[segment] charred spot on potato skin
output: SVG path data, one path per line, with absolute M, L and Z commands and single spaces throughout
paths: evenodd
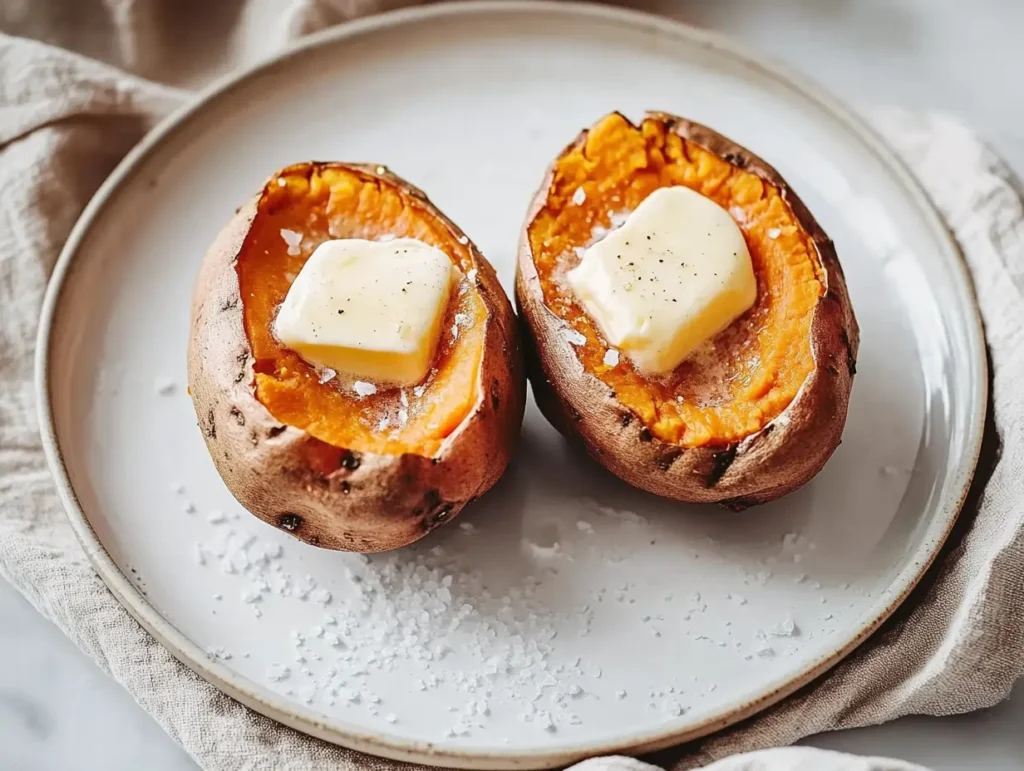
M 355 471 L 361 466 L 361 459 L 359 454 L 347 449 L 341 455 L 339 464 L 341 468 L 350 471 Z
M 491 385 L 491 405 L 493 410 L 497 412 L 500 406 L 500 398 L 499 394 L 500 388 L 498 380 L 494 379 Z
M 350 483 L 346 481 L 342 481 L 340 485 L 340 490 L 343 495 L 349 495 L 351 491 L 351 487 Z
M 246 421 L 244 416 L 238 407 L 232 406 L 229 411 L 230 416 L 234 418 L 236 422 L 239 426 L 244 426 Z
M 582 416 L 579 411 L 572 407 L 569 408 L 570 415 L 573 421 L 578 423 L 582 421 Z
M 243 349 L 240 353 L 236 355 L 236 362 L 240 365 L 244 366 L 247 362 L 249 357 L 249 349 Z
M 736 512 L 740 512 L 756 504 L 756 501 L 738 497 L 720 501 L 718 505 L 731 511 Z
M 424 529 L 429 532 L 450 519 L 454 507 L 452 504 L 448 504 L 435 513 L 424 520 Z
M 722 156 L 723 160 L 740 169 L 744 169 L 747 165 L 746 159 L 741 153 L 729 152 Z
M 640 430 L 639 436 L 640 440 L 644 442 L 649 442 L 653 440 L 653 434 L 646 426 Z
M 633 421 L 633 417 L 631 413 L 627 412 L 622 414 L 620 421 L 621 426 L 626 427 L 630 425 Z
M 220 312 L 225 312 L 237 308 L 239 303 L 240 298 L 237 296 L 235 296 L 224 300 L 220 306 Z
M 250 435 L 250 441 L 253 446 L 258 446 L 259 442 L 259 438 L 256 431 L 252 431 Z
M 846 351 L 847 366 L 851 377 L 856 374 L 856 360 L 852 348 L 852 344 L 848 333 L 846 329 L 843 329 L 841 333 L 841 339 Z
M 834 364 L 830 364 L 825 366 L 825 370 L 830 374 L 834 376 L 838 376 L 839 372 L 838 368 Z
M 439 491 L 436 489 L 431 489 L 426 494 L 424 500 L 424 504 L 427 511 L 430 511 L 437 508 L 441 504 L 442 500 Z
M 442 499 L 440 492 L 436 489 L 430 489 L 425 495 L 422 504 L 413 510 L 413 515 L 419 517 L 425 515 L 425 522 L 428 528 L 431 529 L 447 519 L 453 509 L 453 504 Z
M 235 384 L 241 383 L 244 379 L 246 375 L 244 369 L 235 376 L 234 381 Z
M 277 425 L 279 426 L 274 426 L 267 430 L 267 435 L 270 440 L 271 439 L 275 438 L 285 431 L 287 427 L 286 425 Z
M 707 478 L 706 485 L 709 488 L 714 487 L 722 478 L 735 459 L 737 452 L 737 445 L 732 445 L 725 450 L 715 453 L 712 457 L 712 466 Z
M 665 472 L 669 471 L 676 460 L 683 455 L 683 450 L 666 453 L 657 459 L 656 464 L 658 469 Z
M 282 513 L 277 518 L 277 526 L 282 529 L 289 532 L 295 532 L 302 526 L 303 520 L 301 516 L 293 513 Z
M 215 439 L 217 435 L 215 416 L 213 409 L 209 409 L 207 414 L 206 421 L 206 425 L 204 428 L 205 435 L 210 439 Z

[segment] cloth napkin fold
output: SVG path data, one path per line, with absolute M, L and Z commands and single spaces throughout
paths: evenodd
M 403 771 L 414 766 L 372 758 L 310 738 L 256 714 L 215 690 L 179 663 L 132 620 L 92 571 L 65 519 L 48 475 L 39 438 L 32 380 L 37 319 L 46 282 L 64 240 L 88 199 L 125 153 L 157 121 L 185 100 L 189 93 L 41 42 L 0 34 L 0 573 L 126 689 L 206 769 L 350 769 L 354 771 Z M 1019 184 L 1007 166 L 961 124 L 941 115 L 888 111 L 872 115 L 873 123 L 920 177 L 964 251 L 985 320 L 992 374 L 990 411 L 983 457 L 968 504 L 942 556 L 902 609 L 869 641 L 818 681 L 749 721 L 717 735 L 658 755 L 656 763 L 679 770 L 709 764 L 717 771 L 772 771 L 791 768 L 824 771 L 911 771 L 909 764 L 805 749 L 749 751 L 789 744 L 817 732 L 874 724 L 910 714 L 944 715 L 988 707 L 1005 698 L 1024 667 L 1024 396 L 1024 217 Z M 61 3 L 12 4 L 0 10 L 2 28 L 77 47 L 164 82 L 200 82 L 208 74 L 284 44 L 288 38 L 382 6 L 376 0 L 298 1 L 271 6 L 260 0 L 224 3 L 234 11 L 216 13 L 216 55 L 167 44 L 166 29 L 205 23 L 209 4 L 179 4 L 157 0 L 107 0 L 76 6 L 93 24 L 71 24 L 53 9 Z M 650 771 L 656 767 L 625 758 L 601 758 L 578 765 L 588 771 Z

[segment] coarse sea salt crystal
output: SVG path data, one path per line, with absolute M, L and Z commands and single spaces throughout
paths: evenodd
M 303 238 L 301 233 L 287 229 L 280 229 L 280 235 L 287 245 L 287 253 L 293 256 L 301 254 L 300 246 Z
M 563 329 L 563 337 L 572 345 L 581 346 L 586 344 L 587 340 L 583 334 L 573 329 Z
M 364 381 L 355 381 L 353 385 L 353 391 L 361 398 L 366 397 L 377 393 L 377 389 L 375 385 Z
M 775 627 L 767 631 L 769 634 L 776 637 L 792 637 L 800 635 L 799 629 L 791 617 L 787 617 Z
M 620 355 L 618 350 L 613 348 L 607 350 L 603 359 L 604 366 L 614 367 L 618 365 L 620 361 Z
M 469 241 L 468 236 L 462 235 L 457 239 L 459 244 L 466 245 L 470 242 Z
M 767 231 L 767 235 L 770 239 L 774 240 L 778 238 L 781 234 L 781 229 L 777 228 L 772 228 Z
M 478 271 L 475 267 L 467 272 L 466 276 L 467 280 L 471 283 L 475 283 L 478 273 Z
M 572 200 L 573 203 L 578 206 L 583 204 L 586 199 L 586 193 L 583 187 L 581 186 L 576 189 L 573 195 Z
M 319 377 L 319 384 L 325 384 L 329 382 L 334 379 L 337 375 L 336 370 L 329 368 L 325 368 L 321 370 Z

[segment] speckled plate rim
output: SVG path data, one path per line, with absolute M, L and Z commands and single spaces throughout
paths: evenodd
M 900 159 L 875 132 L 823 90 L 777 64 L 753 59 L 728 38 L 649 13 L 600 5 L 539 0 L 464 0 L 399 10 L 347 23 L 309 36 L 287 50 L 244 71 L 219 79 L 149 133 L 122 161 L 96 193 L 74 227 L 56 263 L 42 307 L 35 360 L 35 389 L 44 451 L 61 500 L 78 540 L 102 580 L 125 609 L 182 663 L 224 693 L 264 715 L 307 734 L 355 750 L 397 760 L 472 769 L 534 769 L 564 766 L 584 758 L 609 754 L 643 754 L 699 738 L 747 718 L 771 706 L 823 674 L 866 640 L 905 599 L 935 559 L 953 526 L 969 490 L 981 449 L 988 398 L 988 371 L 982 325 L 969 272 L 958 247 L 929 198 Z M 834 651 L 810 663 L 803 672 L 767 686 L 760 696 L 694 721 L 685 717 L 655 729 L 604 742 L 573 742 L 531 751 L 502 747 L 459 750 L 374 732 L 337 720 L 325 720 L 313 710 L 266 690 L 205 655 L 204 650 L 167 621 L 121 572 L 93 529 L 70 481 L 58 441 L 50 397 L 49 352 L 51 336 L 64 285 L 78 251 L 117 189 L 128 181 L 161 144 L 192 121 L 210 103 L 245 82 L 283 66 L 309 50 L 332 46 L 364 34 L 437 18 L 498 15 L 506 12 L 610 22 L 660 37 L 663 42 L 708 48 L 817 104 L 872 152 L 902 187 L 939 243 L 944 244 L 942 258 L 955 278 L 960 308 L 969 312 L 964 321 L 971 358 L 968 362 L 974 397 L 965 431 L 966 449 L 960 466 L 950 470 L 949 492 L 938 502 L 927 537 L 919 546 L 917 557 L 902 571 L 872 609 L 870 620 Z

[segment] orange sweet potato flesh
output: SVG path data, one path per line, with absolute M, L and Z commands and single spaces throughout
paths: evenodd
M 548 199 L 529 227 L 528 236 L 546 305 L 587 339 L 576 349 L 584 367 L 609 386 L 620 402 L 639 416 L 656 438 L 687 448 L 730 444 L 760 430 L 788 406 L 815 365 L 811 351 L 811 321 L 824 287 L 813 243 L 775 187 L 676 134 L 665 131 L 664 123 L 649 118 L 637 127 L 615 113 L 591 129 L 584 142 L 568 151 L 556 162 Z M 681 184 L 704 194 L 730 212 L 745 236 L 757 281 L 757 298 L 754 307 L 665 378 L 655 379 L 636 370 L 624 355 L 615 367 L 603 363 L 607 344 L 563 281 L 565 272 L 579 263 L 578 251 L 611 225 L 612 216 L 630 212 L 656 188 Z M 585 200 L 577 206 L 571 199 L 579 186 L 585 190 Z
M 430 457 L 436 454 L 446 437 L 456 429 L 478 401 L 477 375 L 484 350 L 486 309 L 473 283 L 464 279 L 447 307 L 444 329 L 452 330 L 456 313 L 467 314 L 471 322 L 460 324 L 458 337 L 447 330 L 438 345 L 432 371 L 416 388 L 379 388 L 377 393 L 360 399 L 342 375 L 324 384 L 316 370 L 293 351 L 281 345 L 272 334 L 272 322 L 294 278 L 317 245 L 328 239 L 347 238 L 377 239 L 384 236 L 416 238 L 443 250 L 466 275 L 473 269 L 469 248 L 433 216 L 414 191 L 358 171 L 314 164 L 303 164 L 287 168 L 263 190 L 256 215 L 236 263 L 246 332 L 255 362 L 255 396 L 277 420 L 301 430 L 330 445 L 362 452 L 395 455 L 409 453 Z M 300 254 L 291 254 L 281 230 L 302 234 Z M 388 427 L 381 429 L 382 417 L 389 416 Z M 408 415 L 406 424 L 401 426 L 401 416 Z

